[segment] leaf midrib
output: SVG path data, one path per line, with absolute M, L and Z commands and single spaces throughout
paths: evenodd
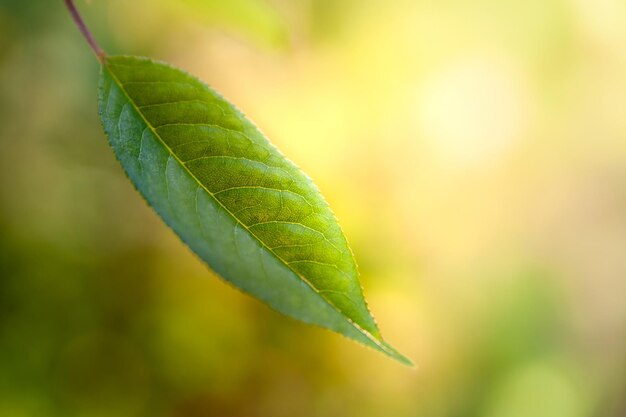
M 136 112 L 153 134 L 166 149 L 170 154 L 198 185 L 232 217 L 235 221 L 238 224 L 245 230 L 264 248 L 283 264 L 286 268 L 292 272 L 305 283 L 328 304 L 339 313 L 350 324 L 382 350 L 393 355 L 394 351 L 391 351 L 372 334 L 363 328 L 353 320 L 345 315 L 341 310 L 325 297 L 313 286 L 311 282 L 295 270 L 269 247 L 244 224 L 222 203 L 215 196 L 189 169 L 180 159 L 160 136 L 156 130 L 152 125 L 145 117 L 140 108 L 130 96 L 119 79 L 116 76 L 108 67 L 105 62 L 103 66 L 115 82 L 120 90 L 125 96 Z

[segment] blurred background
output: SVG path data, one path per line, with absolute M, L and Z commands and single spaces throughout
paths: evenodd
M 97 62 L 59 1 L 0 0 L 0 416 L 175 417 L 217 416 L 390 417 L 621 417 L 626 415 L 626 5 L 623 0 L 226 0 L 77 0 L 77 4 L 102 46 L 111 54 L 145 55 L 170 62 L 199 76 L 239 106 L 277 146 L 315 180 L 337 214 L 359 262 L 366 296 L 387 340 L 418 363 L 415 371 L 335 334 L 290 320 L 226 285 L 210 271 L 168 230 L 130 185 L 108 145 L 97 116 Z

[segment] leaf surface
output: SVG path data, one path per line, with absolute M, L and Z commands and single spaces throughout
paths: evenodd
M 129 57 L 108 57 L 101 71 L 99 98 L 100 115 L 111 144 L 126 173 L 139 191 L 162 218 L 195 253 L 226 280 L 284 314 L 305 322 L 328 328 L 380 351 L 404 363 L 411 363 L 384 341 L 367 307 L 358 278 L 357 268 L 346 240 L 331 210 L 311 180 L 281 154 L 239 110 L 202 82 L 180 70 L 145 58 Z

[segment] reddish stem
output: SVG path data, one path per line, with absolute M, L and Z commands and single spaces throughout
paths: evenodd
M 65 0 L 65 4 L 67 7 L 73 19 L 77 26 L 89 45 L 96 55 L 98 59 L 101 63 L 104 63 L 106 58 L 106 54 L 102 48 L 98 44 L 93 36 L 87 27 L 76 7 L 73 0 Z

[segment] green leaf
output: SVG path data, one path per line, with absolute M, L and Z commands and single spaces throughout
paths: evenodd
M 277 150 L 241 112 L 202 82 L 178 69 L 145 58 L 129 57 L 108 57 L 101 72 L 99 99 L 100 115 L 111 144 L 124 169 L 138 190 L 162 218 L 196 254 L 224 279 L 288 316 L 333 330 L 382 352 L 406 364 L 411 362 L 384 342 L 363 298 L 356 265 L 345 238 L 332 212 L 311 180 Z

